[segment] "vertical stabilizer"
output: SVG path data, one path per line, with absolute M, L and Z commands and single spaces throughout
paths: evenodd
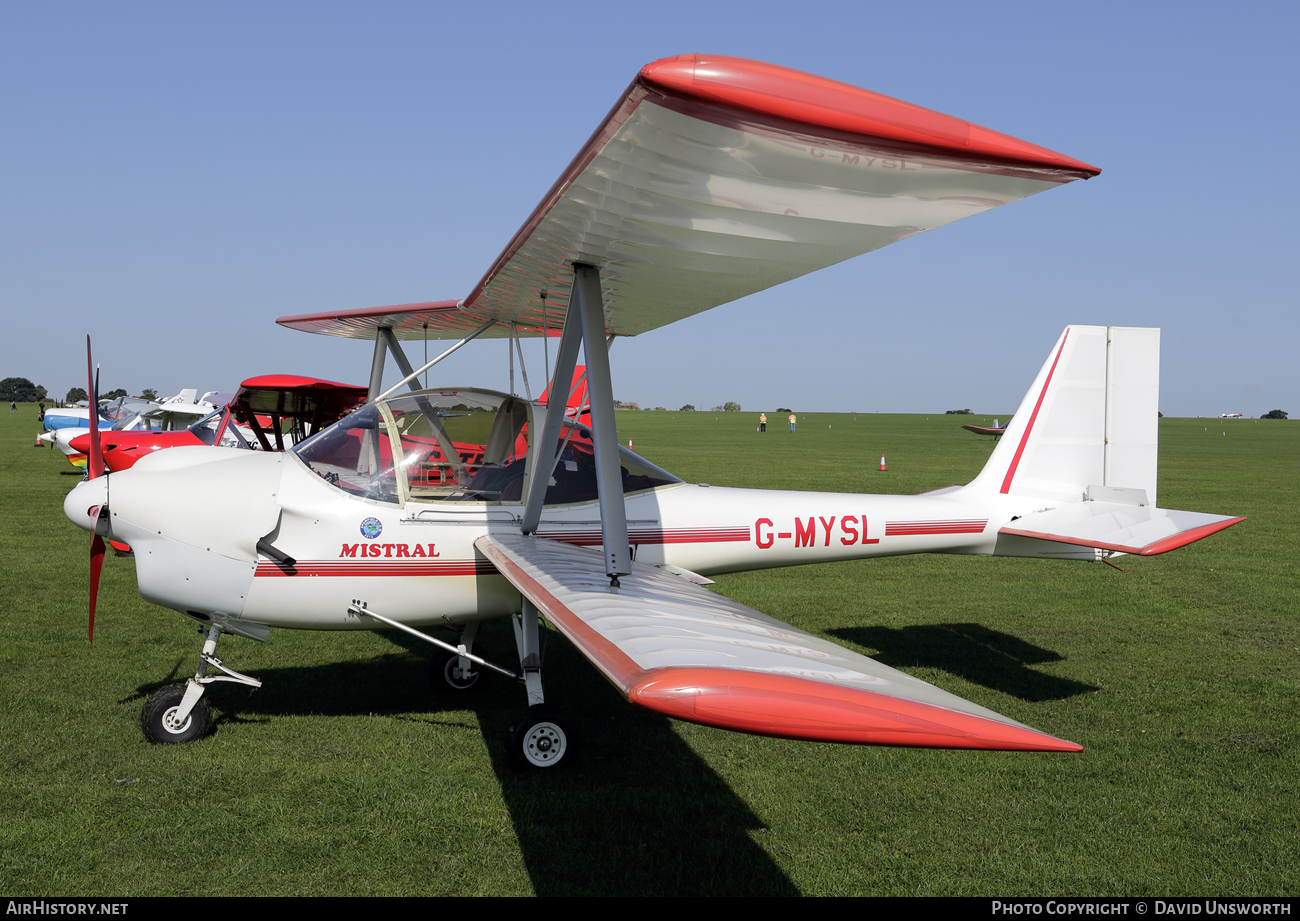
M 1159 329 L 1069 325 L 1058 340 L 982 472 L 967 489 L 1065 502 L 1083 501 L 1089 488 L 1099 486 L 1145 491 L 1147 503 L 1155 505 L 1159 374 Z

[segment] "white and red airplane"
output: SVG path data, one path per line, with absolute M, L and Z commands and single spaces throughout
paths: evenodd
M 196 677 L 151 696 L 141 716 L 147 737 L 156 742 L 186 742 L 204 735 L 211 718 L 202 694 L 214 680 L 261 686 L 214 656 L 221 632 L 265 640 L 271 629 L 400 629 L 440 648 L 437 674 L 452 688 L 470 687 L 486 667 L 522 681 L 530 707 L 509 736 L 509 759 L 522 767 L 555 768 L 574 750 L 571 726 L 545 704 L 537 629 L 542 615 L 577 647 L 629 701 L 680 719 L 751 733 L 821 741 L 954 748 L 1079 751 L 1080 745 L 1045 734 L 707 590 L 707 574 L 817 562 L 927 552 L 1099 561 L 1123 553 L 1150 555 L 1177 548 L 1242 520 L 1155 506 L 1159 330 L 1072 325 L 1061 335 L 980 475 L 970 483 L 911 497 L 722 488 L 684 482 L 617 445 L 607 345 L 958 219 L 1097 173 L 1085 163 L 954 118 L 823 78 L 749 60 L 691 55 L 648 64 L 466 299 L 281 318 L 282 326 L 376 341 L 367 405 L 284 453 L 181 447 L 144 457 L 130 470 L 103 477 L 100 457 L 64 503 L 69 519 L 92 532 L 92 617 L 104 536 L 133 545 L 140 594 L 208 627 Z M 418 375 L 475 336 L 509 337 L 513 362 L 520 336 L 558 338 L 548 407 L 511 394 L 460 387 L 419 389 Z M 489 663 L 473 651 L 479 623 L 511 616 L 517 642 L 518 670 Z M 426 326 L 440 338 L 464 337 L 424 368 L 412 369 L 398 340 L 421 337 Z M 585 353 L 591 420 L 564 412 L 580 345 Z M 384 355 L 392 354 L 406 378 L 381 394 Z M 433 625 L 458 631 L 448 644 L 417 628 Z

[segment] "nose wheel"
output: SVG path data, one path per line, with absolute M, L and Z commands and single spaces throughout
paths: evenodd
M 147 740 L 159 744 L 176 744 L 192 742 L 204 736 L 212 726 L 211 711 L 203 697 L 207 686 L 217 681 L 228 681 L 256 688 L 262 686 L 260 681 L 227 668 L 215 654 L 216 645 L 222 631 L 219 625 L 208 626 L 197 673 L 184 684 L 169 686 L 156 692 L 148 698 L 141 712 L 142 729 Z M 225 674 L 211 676 L 207 675 L 208 667 L 214 667 Z
M 205 701 L 198 699 L 182 718 L 181 707 L 187 691 L 187 685 L 174 685 L 159 690 L 149 697 L 141 711 L 141 723 L 144 734 L 149 741 L 159 744 L 179 744 L 194 741 L 204 736 L 211 726 L 211 712 Z

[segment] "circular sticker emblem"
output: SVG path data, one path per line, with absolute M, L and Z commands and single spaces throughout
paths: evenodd
M 362 536 L 368 539 L 374 539 L 380 536 L 382 532 L 382 523 L 377 519 L 372 517 L 364 520 L 360 526 L 360 532 Z

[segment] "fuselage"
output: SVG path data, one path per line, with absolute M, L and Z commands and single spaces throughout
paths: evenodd
M 134 466 L 78 485 L 64 503 L 72 521 L 134 548 L 139 590 L 146 599 L 227 629 L 371 629 L 348 609 L 360 601 L 388 617 L 408 625 L 456 624 L 518 612 L 519 593 L 474 546 L 484 534 L 521 533 L 530 478 L 538 476 L 533 404 L 489 390 L 426 390 L 367 405 L 284 453 L 199 445 L 147 453 Z M 999 534 L 1004 525 L 1042 505 L 1041 499 L 952 486 L 916 497 L 742 489 L 686 483 L 620 447 L 629 544 L 635 561 L 708 574 L 926 552 L 1096 559 L 1096 550 Z M 579 421 L 568 426 L 549 458 L 548 484 L 536 537 L 582 546 L 601 547 L 602 533 L 589 428 Z
M 277 454 L 206 446 L 177 448 L 145 457 L 131 469 L 78 485 L 64 505 L 71 520 L 88 528 L 102 503 L 110 507 L 106 535 L 134 547 L 139 589 L 144 598 L 201 620 L 303 629 L 370 629 L 347 609 L 358 599 L 394 619 L 410 625 L 455 624 L 517 612 L 520 595 L 473 546 L 476 538 L 493 532 L 519 533 L 523 503 L 491 502 L 382 501 L 351 494 L 328 482 L 291 452 Z M 920 497 L 738 489 L 677 482 L 626 495 L 629 538 L 637 562 L 670 565 L 704 575 L 812 563 L 924 552 L 993 554 L 1000 528 L 1032 500 L 970 496 L 958 488 Z M 602 530 L 595 500 L 545 506 L 536 536 L 576 545 L 600 547 Z M 260 538 L 296 562 L 291 567 L 257 551 Z

